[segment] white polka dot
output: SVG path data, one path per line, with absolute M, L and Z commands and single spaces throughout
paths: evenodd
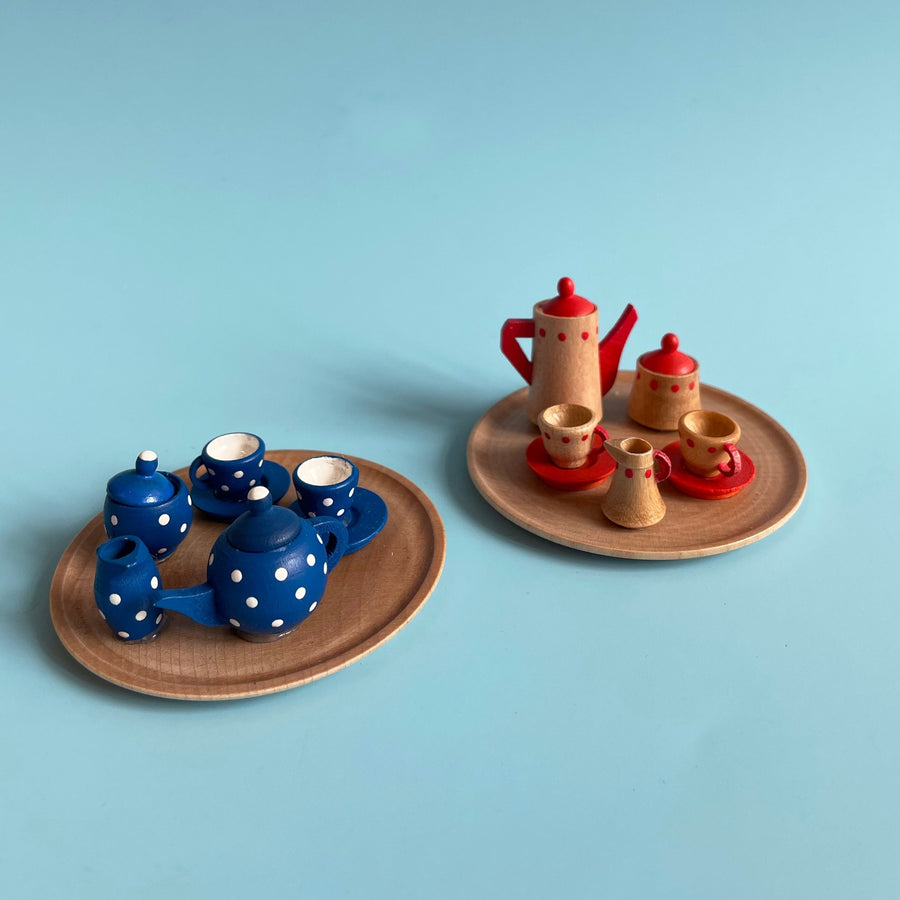
M 158 626 L 162 621 L 163 619 L 163 613 L 160 613 L 157 617 L 155 621 Z
M 345 511 L 345 509 L 341 509 L 335 514 L 339 517 L 344 515 Z
M 307 557 L 306 561 L 309 566 L 314 566 L 316 563 L 316 559 L 315 555 L 311 553 Z
M 156 555 L 160 556 L 161 555 L 167 553 L 168 549 L 169 548 L 163 547 L 158 550 Z
M 192 507 L 193 503 L 192 499 L 190 495 L 188 495 L 188 505 Z
M 121 602 L 121 597 L 118 593 L 113 593 L 109 595 L 109 600 L 112 605 L 119 605 Z
M 284 625 L 284 621 L 281 619 L 276 619 L 272 621 L 271 626 L 275 628 L 278 628 Z
M 117 526 L 118 524 L 118 518 L 116 515 L 112 515 L 110 519 L 110 521 L 113 526 Z
M 214 476 L 215 475 L 215 471 L 211 468 L 207 467 L 207 470 L 209 474 Z
M 159 584 L 159 580 L 157 576 L 153 576 L 150 581 L 150 585 L 153 590 L 157 589 Z
M 297 489 L 296 493 L 298 500 L 302 500 L 304 498 L 303 497 L 302 493 L 298 490 Z
M 122 631 L 120 631 L 117 633 L 120 638 L 128 639 L 130 636 L 128 632 Z
M 261 459 L 258 464 L 258 467 L 261 468 L 263 467 L 264 460 Z
M 183 533 L 182 534 L 186 532 L 188 527 L 187 523 L 183 523 L 180 527 L 180 533 Z
M 324 541 L 321 536 L 322 535 L 317 534 L 316 537 L 319 543 L 323 545 L 324 547 Z
M 105 622 L 106 618 L 103 612 L 98 608 L 98 611 Z
M 352 498 L 355 492 L 355 488 L 352 488 L 349 492 L 348 496 Z
M 256 481 L 255 479 L 251 479 L 249 482 L 249 486 L 252 487 L 256 485 Z
M 222 485 L 221 490 L 224 492 L 228 492 L 230 489 L 228 485 Z
M 230 624 L 235 627 L 239 629 L 240 625 L 239 621 L 233 618 L 232 618 L 230 619 L 229 620 Z
M 310 606 L 309 608 L 309 612 L 312 612 L 317 606 L 318 605 L 318 601 L 314 601 Z
M 142 621 L 146 619 L 148 614 L 145 610 L 140 610 L 135 616 L 136 621 Z
M 288 578 L 288 573 L 287 569 L 283 567 L 279 567 L 275 572 L 275 576 L 276 580 L 280 581 L 284 581 Z
M 334 501 L 334 499 L 330 497 L 329 497 L 327 498 L 326 498 L 322 501 L 324 506 L 329 507 L 333 505 Z
M 327 575 L 328 569 L 328 565 L 326 561 L 323 565 L 323 573 Z
M 246 598 L 245 604 L 250 608 L 256 608 L 258 605 L 258 599 L 253 596 Z
M 241 571 L 238 569 L 236 569 L 231 572 L 230 578 L 231 577 L 232 582 L 237 583 L 241 581 L 243 576 Z
M 161 526 L 164 526 L 168 524 L 170 520 L 170 516 L 165 513 L 159 516 L 158 521 Z
M 306 588 L 301 586 L 295 593 L 296 599 L 301 600 L 305 597 L 306 593 Z
M 316 517 L 316 513 L 314 512 L 309 512 L 308 515 L 309 518 L 314 518 Z
M 214 561 L 214 554 L 211 553 L 208 561 L 208 565 L 212 565 Z
M 234 477 L 238 479 L 242 478 L 244 474 L 243 470 L 239 470 L 234 473 Z

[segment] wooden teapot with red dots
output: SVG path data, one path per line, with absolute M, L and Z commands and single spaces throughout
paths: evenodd
M 622 350 L 637 318 L 636 309 L 629 303 L 613 327 L 598 345 L 598 314 L 596 304 L 576 294 L 573 280 L 564 276 L 558 283 L 558 296 L 535 304 L 532 319 L 508 319 L 501 329 L 501 350 L 516 370 L 530 386 L 527 408 L 529 419 L 535 424 L 542 409 L 561 403 L 579 404 L 594 410 L 598 418 L 602 417 L 602 396 L 610 390 L 615 382 Z M 533 339 L 532 360 L 528 359 L 518 341 L 521 337 Z

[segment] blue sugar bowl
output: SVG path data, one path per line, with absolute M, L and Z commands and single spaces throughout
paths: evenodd
M 105 529 L 108 537 L 113 538 L 126 535 L 139 537 L 155 560 L 160 561 L 171 555 L 189 532 L 193 518 L 193 508 L 188 488 L 182 479 L 171 473 L 158 471 L 158 458 L 155 452 L 146 449 L 137 458 L 134 469 L 123 471 L 109 479 L 103 513 Z

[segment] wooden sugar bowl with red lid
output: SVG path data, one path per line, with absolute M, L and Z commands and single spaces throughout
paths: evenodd
M 660 349 L 647 352 L 638 357 L 636 374 L 629 400 L 628 414 L 635 422 L 652 429 L 669 431 L 676 429 L 680 418 L 684 413 L 701 408 L 699 373 L 699 365 L 694 358 L 679 351 L 679 338 L 673 333 L 668 333 L 663 336 Z

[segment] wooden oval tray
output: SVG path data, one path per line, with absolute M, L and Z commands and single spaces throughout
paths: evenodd
M 92 594 L 96 547 L 106 539 L 101 514 L 93 518 L 74 539 L 59 563 L 51 585 L 50 605 L 53 624 L 65 648 L 84 666 L 106 680 L 138 692 L 169 698 L 203 700 L 235 699 L 286 690 L 323 677 L 363 657 L 397 633 L 425 603 L 439 579 L 445 556 L 445 534 L 441 519 L 428 497 L 414 484 L 386 467 L 350 456 L 360 469 L 360 485 L 382 496 L 389 509 L 385 528 L 368 546 L 341 560 L 330 576 L 321 606 L 291 634 L 274 643 L 250 643 L 239 638 L 228 629 L 203 627 L 178 614 L 169 614 L 169 625 L 153 643 L 128 645 L 114 637 L 100 616 Z M 213 543 L 225 525 L 196 510 L 192 528 L 175 554 L 159 565 L 162 584 L 165 588 L 188 586 L 205 582 L 207 557 Z M 308 456 L 319 455 L 320 451 L 268 450 L 265 456 L 291 470 Z M 296 498 L 292 489 L 280 502 L 287 506 Z M 187 480 L 187 468 L 176 473 Z
M 527 467 L 526 447 L 539 434 L 526 413 L 527 387 L 502 399 L 481 418 L 470 434 L 467 452 L 469 472 L 477 489 L 492 507 L 523 529 L 559 544 L 595 554 L 636 559 L 673 559 L 706 556 L 733 550 L 763 538 L 784 524 L 799 507 L 807 485 L 806 465 L 799 447 L 779 423 L 746 401 L 712 386 L 701 386 L 703 407 L 723 412 L 738 421 L 742 430 L 740 447 L 755 462 L 757 478 L 736 496 L 717 500 L 701 500 L 682 494 L 665 481 L 659 485 L 667 507 L 665 518 L 649 528 L 634 530 L 622 528 L 605 519 L 600 509 L 600 499 L 608 488 L 608 481 L 586 491 L 564 492 L 548 487 Z M 626 413 L 634 373 L 623 371 L 603 401 L 603 424 L 613 438 L 632 435 L 644 438 L 659 450 L 678 437 L 676 432 L 653 431 L 633 422 Z

